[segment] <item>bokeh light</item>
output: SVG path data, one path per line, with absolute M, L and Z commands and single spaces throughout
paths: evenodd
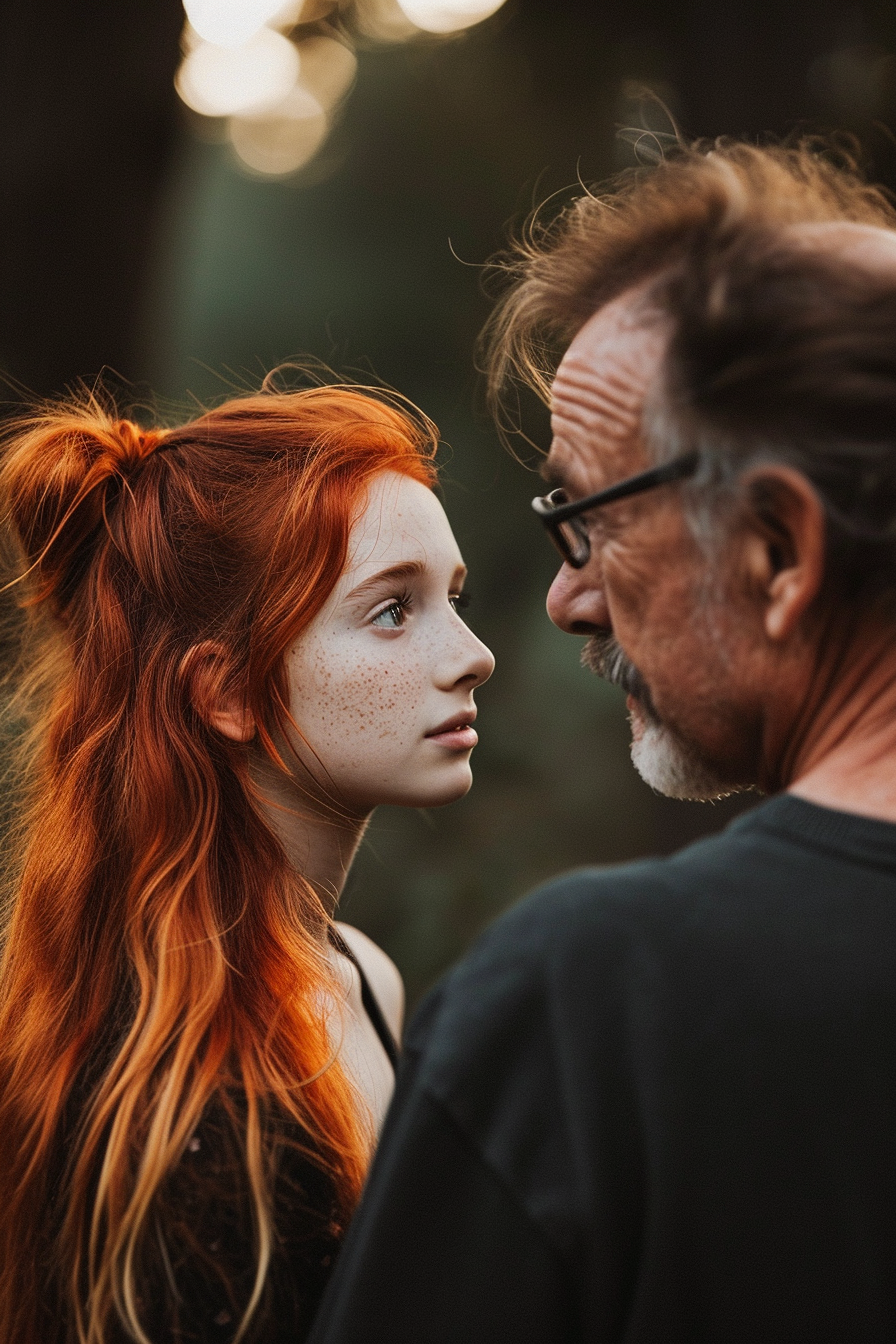
M 358 7 L 355 14 L 355 25 L 363 38 L 379 43 L 390 44 L 402 43 L 420 34 L 420 28 L 411 22 L 396 0 L 365 0 Z
M 484 20 L 501 8 L 505 0 L 398 0 L 400 7 L 409 20 L 419 29 L 436 34 L 446 34 L 464 29 Z
M 218 117 L 273 107 L 287 97 L 296 84 L 299 72 L 299 57 L 295 45 L 282 34 L 263 27 L 249 41 L 238 47 L 224 47 L 202 40 L 185 57 L 177 77 L 177 90 L 184 103 L 204 116 Z
M 314 96 L 328 114 L 350 90 L 357 71 L 357 59 L 353 51 L 345 43 L 323 35 L 307 37 L 298 44 L 301 73 L 301 86 Z
M 338 106 L 352 87 L 357 71 L 356 42 L 365 40 L 388 44 L 405 42 L 424 33 L 449 36 L 496 13 L 505 0 L 354 0 L 344 15 L 339 0 L 183 0 L 186 17 L 182 45 L 185 55 L 175 81 L 182 102 L 204 117 L 227 121 L 227 132 L 239 162 L 253 173 L 282 177 L 301 169 L 324 143 Z
M 193 30 L 204 40 L 215 45 L 226 47 L 238 47 L 249 41 L 260 29 L 279 16 L 284 7 L 284 0 L 184 0 L 184 8 Z
M 254 172 L 268 176 L 288 176 L 304 166 L 317 152 L 327 135 L 328 123 L 323 108 L 309 91 L 299 86 L 280 104 L 265 115 L 237 117 L 230 122 L 229 131 L 232 146 L 242 164 Z

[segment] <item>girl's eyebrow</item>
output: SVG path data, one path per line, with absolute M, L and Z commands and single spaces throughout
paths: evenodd
M 382 587 L 383 583 L 407 581 L 421 576 L 425 571 L 425 563 L 418 561 L 412 561 L 385 568 L 359 584 L 346 595 L 345 601 L 354 600 Z

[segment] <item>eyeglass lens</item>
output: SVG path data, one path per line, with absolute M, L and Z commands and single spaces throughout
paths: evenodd
M 576 567 L 580 567 L 586 563 L 590 554 L 590 543 L 587 526 L 582 518 L 576 517 L 554 524 L 551 530 L 554 534 L 557 546 L 564 558 Z

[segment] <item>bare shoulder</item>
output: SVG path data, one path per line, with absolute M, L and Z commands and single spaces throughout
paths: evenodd
M 400 1041 L 403 1024 L 405 995 L 403 982 L 397 967 L 388 955 L 361 930 L 342 922 L 336 922 L 336 927 L 363 969 L 388 1025 L 396 1039 Z

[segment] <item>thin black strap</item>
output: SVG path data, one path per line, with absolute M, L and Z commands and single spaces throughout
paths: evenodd
M 400 1055 L 399 1047 L 358 959 L 339 932 L 330 925 L 330 941 L 337 951 L 349 960 L 359 973 L 361 988 L 362 1004 L 392 1066 L 393 1070 L 397 1071 Z

